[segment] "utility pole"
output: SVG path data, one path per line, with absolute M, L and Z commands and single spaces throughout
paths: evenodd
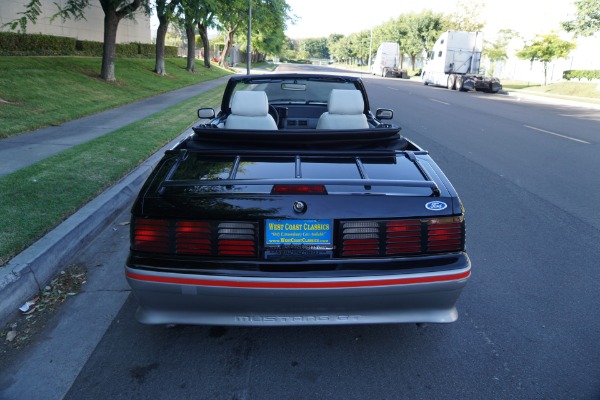
M 247 41 L 247 75 L 250 75 L 251 61 L 251 30 L 252 8 L 252 0 L 249 0 L 248 24 Z

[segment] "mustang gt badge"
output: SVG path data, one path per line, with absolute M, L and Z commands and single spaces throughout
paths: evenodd
M 428 202 L 425 206 L 428 210 L 435 211 L 439 211 L 443 210 L 447 208 L 447 204 L 443 202 L 439 201 L 431 201 L 433 202 Z

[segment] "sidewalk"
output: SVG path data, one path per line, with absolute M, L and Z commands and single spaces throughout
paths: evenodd
M 42 129 L 0 140 L 0 176 L 4 176 L 72 147 L 91 140 L 149 116 L 201 93 L 210 90 L 226 83 L 230 77 L 226 76 L 179 89 L 133 103 L 68 122 L 63 124 Z
M 6 323 L 17 314 L 18 307 L 31 298 L 81 250 L 89 244 L 113 219 L 133 202 L 138 190 L 162 155 L 164 150 L 171 147 L 184 137 L 192 133 L 190 129 L 148 159 L 139 167 L 82 208 L 61 224 L 38 241 L 0 268 L 0 326 L 4 327 Z M 225 84 L 230 77 L 226 76 L 221 78 L 196 84 L 103 112 L 71 121 L 58 126 L 43 129 L 0 140 L 0 176 L 4 176 L 72 147 L 116 130 L 204 92 Z

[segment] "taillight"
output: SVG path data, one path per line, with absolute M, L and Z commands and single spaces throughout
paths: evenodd
M 133 231 L 134 236 L 133 243 L 134 249 L 141 251 L 156 252 L 160 252 L 165 253 L 169 251 L 169 224 L 167 220 L 144 219 L 139 219 L 134 222 Z
M 327 191 L 324 185 L 285 185 L 277 184 L 272 187 L 271 194 L 327 194 Z
M 451 217 L 432 219 L 371 221 L 344 221 L 340 222 L 341 236 L 340 256 L 344 257 L 363 256 L 373 256 L 377 257 L 459 252 L 464 250 L 464 241 L 465 233 L 463 217 Z
M 178 221 L 176 224 L 176 253 L 185 254 L 210 255 L 212 250 L 211 241 L 211 231 L 209 222 L 193 221 Z
M 346 222 L 342 224 L 342 256 L 362 256 L 373 255 L 375 256 L 379 254 L 379 226 L 377 222 L 363 221 L 356 222 Z
M 387 255 L 417 253 L 421 252 L 421 221 L 417 220 L 401 220 L 397 221 L 390 221 L 386 223 L 386 246 L 385 250 Z
M 224 222 L 202 221 L 173 221 L 154 219 L 134 219 L 132 223 L 132 246 L 133 250 L 144 252 L 171 253 L 184 255 L 211 256 L 257 257 L 258 230 L 256 222 Z
M 218 255 L 239 256 L 247 256 L 252 257 L 256 256 L 256 238 L 255 225 L 250 223 L 220 223 L 218 226 Z
M 450 218 L 432 219 L 427 221 L 427 235 L 428 239 L 427 244 L 427 252 L 441 252 L 460 251 L 463 247 L 464 230 L 463 219 L 457 217 L 455 218 Z

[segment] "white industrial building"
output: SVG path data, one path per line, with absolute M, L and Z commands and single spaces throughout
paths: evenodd
M 71 37 L 81 40 L 103 42 L 104 20 L 104 13 L 98 0 L 91 0 L 90 5 L 84 12 L 85 19 L 79 20 L 70 19 L 63 22 L 59 17 L 52 22 L 50 22 L 51 17 L 58 11 L 55 3 L 65 6 L 65 0 L 40 0 L 42 7 L 42 13 L 38 16 L 36 24 L 27 23 L 27 33 L 39 33 L 49 35 Z M 117 43 L 128 43 L 132 42 L 151 43 L 151 36 L 150 17 L 145 15 L 140 9 L 135 16 L 135 20 L 124 18 L 119 24 L 117 32 Z M 8 27 L 3 25 L 21 17 L 29 0 L 0 0 L 0 31 L 9 31 Z

